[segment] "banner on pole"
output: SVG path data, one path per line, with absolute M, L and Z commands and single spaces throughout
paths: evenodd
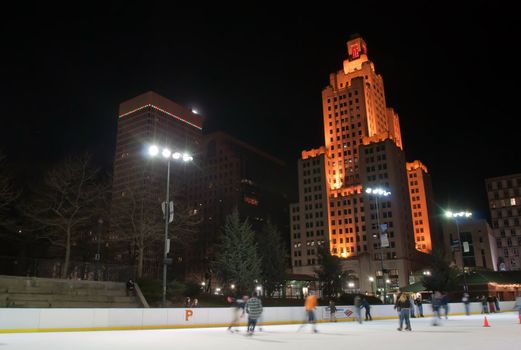
M 173 201 L 170 201 L 169 204 L 169 223 L 171 223 L 173 222 L 174 214 L 174 210 Z M 162 202 L 162 206 L 161 204 L 163 215 L 163 219 L 165 216 L 165 202 Z

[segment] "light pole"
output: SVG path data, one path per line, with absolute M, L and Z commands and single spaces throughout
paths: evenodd
M 391 195 L 391 192 L 385 190 L 380 188 L 367 188 L 365 192 L 370 195 L 374 196 L 375 200 L 376 209 L 377 227 L 380 238 L 379 236 L 380 258 L 381 267 L 383 286 L 383 299 L 384 305 L 387 301 L 387 289 L 383 259 L 383 250 L 384 246 L 382 244 L 381 230 L 379 216 L 379 207 L 378 198 L 381 196 L 386 197 Z
M 453 212 L 449 210 L 445 212 L 445 216 L 450 219 L 454 219 L 455 224 L 458 238 L 458 245 L 460 249 L 461 259 L 462 263 L 463 277 L 464 284 L 463 289 L 464 287 L 464 292 L 468 293 L 468 287 L 466 279 L 465 264 L 463 254 L 463 243 L 461 240 L 459 227 L 458 218 L 462 217 L 463 218 L 469 218 L 473 215 L 471 214 L 473 213 L 465 211 L 459 212 Z M 451 244 L 452 246 L 452 241 Z
M 373 295 L 377 295 L 376 294 L 374 287 L 374 277 L 370 276 L 369 279 L 369 280 L 371 284 L 371 290 Z
M 170 188 L 170 164 L 172 159 L 177 160 L 182 160 L 185 162 L 193 161 L 193 157 L 185 153 L 183 154 L 176 152 L 172 153 L 170 149 L 163 146 L 161 154 L 163 158 L 167 161 L 167 170 L 166 193 L 166 198 L 164 208 L 165 223 L 164 238 L 163 270 L 163 279 L 162 304 L 164 308 L 166 305 L 166 291 L 167 267 L 168 263 L 167 256 L 169 251 L 168 232 L 168 227 L 170 220 L 170 200 L 169 196 Z M 153 145 L 149 147 L 148 154 L 152 157 L 156 157 L 159 153 L 159 146 Z

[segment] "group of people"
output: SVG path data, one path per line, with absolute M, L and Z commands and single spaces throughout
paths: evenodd
M 199 303 L 197 298 L 191 299 L 190 297 L 186 297 L 184 304 L 184 307 L 187 308 L 195 308 L 199 306 Z
M 228 328 L 228 331 L 233 332 L 234 330 L 233 328 L 238 326 L 239 322 L 239 319 L 243 317 L 245 313 L 248 315 L 247 331 L 247 335 L 253 335 L 256 325 L 258 321 L 261 317 L 263 310 L 263 305 L 256 292 L 254 292 L 251 298 L 246 295 L 239 297 L 234 298 L 228 296 L 227 301 L 233 305 L 233 315 L 232 320 Z M 260 327 L 259 330 L 263 330 Z
M 234 298 L 228 296 L 228 302 L 233 304 L 234 315 L 231 323 L 228 328 L 229 331 L 233 331 L 233 327 L 238 327 L 239 319 L 248 313 L 248 318 L 247 335 L 253 335 L 256 325 L 262 314 L 263 309 L 262 302 L 254 291 L 252 298 L 245 296 Z M 398 331 L 412 331 L 410 318 L 423 317 L 423 308 L 421 295 L 412 293 L 398 293 L 394 307 L 399 314 L 399 324 Z M 448 319 L 449 307 L 449 298 L 447 294 L 437 291 L 432 295 L 433 325 L 437 326 L 442 317 L 442 311 L 446 319 Z M 316 325 L 316 318 L 315 311 L 318 304 L 317 298 L 314 292 L 310 291 L 305 300 L 306 321 L 298 328 L 298 332 L 308 324 L 310 324 L 314 333 L 318 332 Z M 365 321 L 372 321 L 372 317 L 370 312 L 371 306 L 366 298 L 356 295 L 353 302 L 355 316 L 355 320 L 362 324 L 361 309 L 365 308 Z M 482 301 L 483 309 L 482 313 L 489 313 L 487 304 L 492 303 L 493 307 L 491 312 L 499 312 L 499 300 L 495 297 L 486 298 L 483 296 L 477 299 Z M 330 322 L 336 322 L 336 314 L 337 310 L 334 300 L 329 301 Z M 465 306 L 466 314 L 469 315 L 470 296 L 465 292 L 462 301 Z M 517 298 L 515 308 L 519 310 L 521 321 L 521 298 Z

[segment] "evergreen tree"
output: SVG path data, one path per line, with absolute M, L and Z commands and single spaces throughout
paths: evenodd
M 235 209 L 226 219 L 223 235 L 223 240 L 218 258 L 216 262 L 216 267 L 222 279 L 225 284 L 235 284 L 238 293 L 251 293 L 255 286 L 255 281 L 260 279 L 261 268 L 260 270 L 261 261 L 257 254 L 257 247 L 254 238 L 254 233 L 250 225 L 247 220 L 241 222 L 238 211 L 239 210 Z
M 317 249 L 319 258 L 320 268 L 317 272 L 319 281 L 321 285 L 323 297 L 333 298 L 342 292 L 342 272 L 341 261 L 338 257 L 331 255 L 329 251 L 326 247 L 322 246 Z
M 261 232 L 257 236 L 257 245 L 262 264 L 262 283 L 268 296 L 272 296 L 274 292 L 280 289 L 286 278 L 285 250 L 280 238 L 280 234 L 276 226 L 268 219 L 266 223 L 263 226 Z
M 450 265 L 449 261 L 443 252 L 438 250 L 433 252 L 431 256 L 431 274 L 423 277 L 422 282 L 426 290 L 433 291 L 447 292 L 455 290 L 457 285 L 458 270 Z

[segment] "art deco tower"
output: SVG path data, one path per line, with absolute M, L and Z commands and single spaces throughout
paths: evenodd
M 403 148 L 398 114 L 386 105 L 383 80 L 368 57 L 366 43 L 361 37 L 355 37 L 347 42 L 347 58 L 343 63 L 343 69 L 329 75 L 329 84 L 322 92 L 322 97 L 325 147 L 316 150 L 304 151 L 299 162 L 299 202 L 290 206 L 293 269 L 295 273 L 313 274 L 317 267 L 318 261 L 316 246 L 328 245 L 331 254 L 344 258 L 344 267 L 358 275 L 359 282 L 356 288 L 369 290 L 365 282 L 368 276 L 375 276 L 380 286 L 385 282 L 381 266 L 384 265 L 385 279 L 389 279 L 392 287 L 396 288 L 407 283 L 407 277 L 414 268 L 419 254 L 415 247 L 415 242 L 407 170 Z M 378 199 L 365 193 L 366 188 L 384 188 L 392 193 L 390 197 Z M 388 242 L 381 248 L 382 225 L 386 228 L 385 232 Z M 422 196 L 431 192 L 423 190 L 417 196 Z M 430 219 L 424 218 L 427 226 Z

